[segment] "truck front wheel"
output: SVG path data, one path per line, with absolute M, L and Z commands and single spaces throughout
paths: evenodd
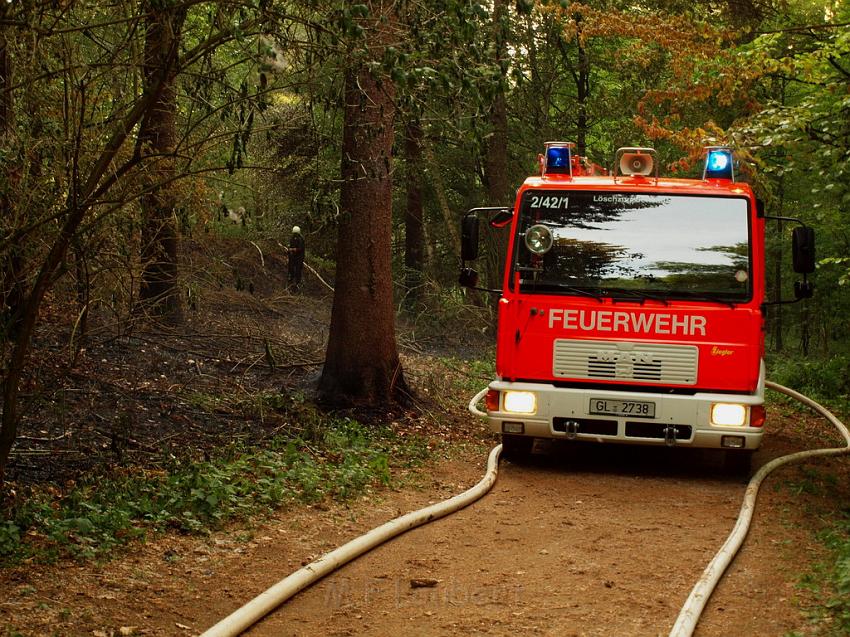
M 534 438 L 529 436 L 523 436 L 507 434 L 502 434 L 502 457 L 513 462 L 519 462 L 525 459 L 531 454 Z
M 724 458 L 724 468 L 727 473 L 737 476 L 746 476 L 750 474 L 753 452 L 753 450 L 748 450 L 726 450 Z

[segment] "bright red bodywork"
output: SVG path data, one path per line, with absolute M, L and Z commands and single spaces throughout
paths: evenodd
M 552 367 L 552 347 L 555 338 L 601 341 L 621 341 L 695 345 L 699 350 L 698 378 L 691 384 L 681 385 L 657 383 L 645 384 L 655 392 L 665 387 L 680 387 L 699 391 L 752 393 L 756 390 L 764 348 L 764 319 L 761 306 L 764 298 L 764 219 L 758 217 L 755 197 L 747 184 L 723 180 L 659 179 L 643 177 L 547 176 L 528 178 L 518 191 L 508 254 L 513 254 L 517 237 L 518 210 L 523 194 L 532 189 L 575 191 L 586 190 L 620 193 L 670 193 L 725 197 L 745 197 L 749 204 L 752 295 L 750 301 L 732 306 L 710 302 L 670 299 L 666 305 L 650 300 L 642 303 L 606 298 L 601 301 L 581 296 L 527 294 L 518 292 L 508 263 L 499 308 L 496 369 L 499 378 L 509 381 L 565 382 L 569 379 L 554 377 Z M 593 383 L 617 385 L 623 382 L 595 379 Z M 565 311 L 572 311 L 565 322 L 562 317 Z
M 473 413 L 487 416 L 492 431 L 501 433 L 506 455 L 527 453 L 537 438 L 729 449 L 728 458 L 748 465 L 750 453 L 761 445 L 764 419 L 764 220 L 750 186 L 727 179 L 664 179 L 647 176 L 606 176 L 574 156 L 568 171 L 562 162 L 555 168 L 572 174 L 546 174 L 546 160 L 540 162 L 545 176 L 528 178 L 517 193 L 510 224 L 510 239 L 498 319 L 496 379 L 488 385 L 485 415 L 470 404 Z M 626 158 L 641 167 L 644 148 Z M 551 155 L 557 161 L 567 153 Z

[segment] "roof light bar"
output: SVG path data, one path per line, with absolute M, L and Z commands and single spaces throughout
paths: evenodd
M 706 148 L 706 158 L 703 176 L 703 180 L 714 179 L 720 179 L 734 181 L 734 165 L 732 149 L 724 146 L 711 146 Z
M 575 144 L 571 142 L 545 142 L 545 153 L 541 158 L 541 173 L 543 176 L 550 175 L 559 175 L 572 176 L 572 159 L 574 154 Z

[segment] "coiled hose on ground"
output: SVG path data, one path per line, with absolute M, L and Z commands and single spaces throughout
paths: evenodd
M 288 576 L 204 632 L 200 637 L 229 637 L 238 635 L 306 587 L 379 545 L 407 531 L 450 514 L 483 497 L 495 482 L 502 445 L 498 445 L 490 451 L 485 476 L 475 486 L 447 500 L 407 514 L 386 523 L 328 553 Z M 777 458 L 762 466 L 749 482 L 737 521 L 727 540 L 708 565 L 687 599 L 670 633 L 670 637 L 690 637 L 710 596 L 745 539 L 754 511 L 757 494 L 762 482 L 773 471 L 781 466 L 816 456 L 832 456 L 850 453 L 850 432 L 844 424 L 823 406 L 795 391 L 769 381 L 765 386 L 796 399 L 822 415 L 838 429 L 846 441 L 845 447 L 808 450 Z M 487 416 L 476 407 L 486 392 L 486 387 L 469 402 L 469 409 L 473 414 Z

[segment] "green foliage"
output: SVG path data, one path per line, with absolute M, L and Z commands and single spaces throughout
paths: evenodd
M 463 360 L 453 357 L 444 357 L 439 360 L 450 372 L 455 372 L 451 377 L 452 395 L 470 398 L 495 378 L 495 362 L 491 355 L 469 360 Z
M 807 566 L 797 585 L 812 594 L 809 602 L 805 602 L 803 610 L 814 627 L 814 631 L 809 630 L 790 633 L 788 635 L 813 634 L 834 637 L 850 634 L 850 509 L 847 505 L 847 490 L 840 474 L 821 465 L 806 464 L 797 466 L 798 475 L 787 484 L 797 499 L 802 493 L 810 497 L 804 498 L 808 518 L 818 525 L 817 538 L 825 547 L 826 553 L 823 559 Z
M 5 520 L 0 526 L 0 555 L 9 555 L 13 553 L 20 543 L 21 539 L 20 529 L 14 521 L 10 520 Z
M 850 511 L 845 509 L 837 518 L 830 519 L 828 528 L 819 534 L 819 538 L 827 548 L 830 554 L 829 559 L 816 566 L 814 570 L 801 578 L 800 586 L 815 593 L 819 600 L 818 605 L 808 611 L 809 619 L 819 627 L 819 634 L 838 637 L 850 634 Z
M 408 313 L 411 321 L 419 336 L 440 335 L 442 339 L 451 333 L 468 336 L 471 331 L 483 332 L 487 323 L 489 311 L 489 307 L 477 307 L 471 304 L 465 290 L 456 287 L 446 288 L 428 285 L 419 298 L 417 306 L 410 309 Z
M 818 399 L 835 402 L 844 407 L 850 404 L 850 353 L 840 353 L 827 358 L 818 358 L 808 359 L 798 356 L 773 356 L 768 359 L 768 377 L 772 380 Z
M 115 549 L 150 533 L 172 529 L 188 533 L 207 533 L 230 520 L 245 519 L 290 503 L 349 499 L 374 486 L 390 484 L 392 465 L 411 465 L 422 461 L 424 448 L 414 436 L 400 439 L 388 428 L 367 426 L 348 418 L 325 420 L 322 427 L 310 426 L 311 438 L 276 438 L 267 449 L 226 449 L 218 459 L 206 462 L 174 461 L 167 471 L 115 478 L 93 477 L 57 499 L 49 494 L 34 495 L 10 513 L 0 526 L 0 562 L 13 563 L 29 558 L 44 560 L 66 557 L 85 559 L 105 557 Z
M 830 266 L 837 266 L 839 269 L 839 275 L 837 279 L 838 285 L 846 285 L 850 280 L 850 257 L 828 257 L 820 260 L 819 265 L 824 269 Z

